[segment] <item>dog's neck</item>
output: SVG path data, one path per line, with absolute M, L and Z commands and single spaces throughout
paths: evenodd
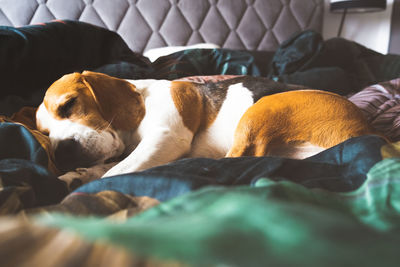
M 144 79 L 140 80 L 126 80 L 135 86 L 136 91 L 140 93 L 146 104 L 146 99 L 151 93 L 151 91 L 154 87 L 157 90 L 164 88 L 168 88 L 169 91 L 169 86 L 170 81 L 166 80 Z M 134 150 L 143 138 L 143 134 L 141 130 L 141 126 L 137 127 L 139 128 L 129 131 L 117 131 L 119 136 L 125 145 L 124 154 L 128 154 Z M 145 109 L 147 108 L 145 103 Z M 164 86 L 167 85 L 168 83 L 168 86 Z M 145 115 L 146 117 L 146 110 Z

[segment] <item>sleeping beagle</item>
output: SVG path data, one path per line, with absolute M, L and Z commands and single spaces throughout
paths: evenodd
M 313 90 L 297 90 L 301 87 L 281 84 L 267 79 L 245 76 L 214 83 L 203 84 L 185 81 L 149 80 L 124 80 L 93 72 L 85 71 L 66 75 L 51 85 L 37 111 L 36 118 L 38 130 L 49 134 L 57 164 L 62 170 L 67 171 L 79 167 L 87 167 L 123 158 L 120 162 L 110 169 L 103 177 L 142 170 L 170 162 L 183 157 L 207 157 L 212 158 L 273 155 L 297 158 L 305 158 L 337 144 L 351 137 L 374 133 L 357 107 L 341 96 L 328 92 Z

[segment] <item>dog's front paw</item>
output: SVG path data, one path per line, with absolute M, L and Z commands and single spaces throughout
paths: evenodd
M 97 165 L 89 168 L 78 168 L 63 175 L 58 177 L 61 180 L 65 181 L 67 184 L 70 190 L 73 190 L 82 185 L 87 183 L 101 178 L 105 172 L 109 170 L 109 169 L 117 164 L 117 162 L 114 162 L 110 163 Z
M 59 176 L 58 179 L 63 180 L 67 185 L 70 191 L 72 191 L 82 185 L 90 181 L 94 180 L 94 177 L 89 173 L 87 168 L 77 168 L 76 170 L 68 172 L 63 175 Z

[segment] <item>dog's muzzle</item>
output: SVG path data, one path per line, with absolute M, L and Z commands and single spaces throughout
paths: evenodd
M 78 167 L 89 167 L 95 163 L 95 159 L 83 148 L 81 144 L 73 139 L 67 139 L 61 141 L 58 143 L 54 153 L 57 168 L 61 171 L 70 171 L 75 169 Z

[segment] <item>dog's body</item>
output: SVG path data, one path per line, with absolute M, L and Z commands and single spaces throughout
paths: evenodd
M 216 83 L 200 84 L 184 81 L 148 80 L 127 81 L 92 72 L 83 72 L 66 75 L 51 86 L 37 112 L 37 129 L 48 133 L 54 147 L 56 161 L 67 170 L 86 165 L 100 164 L 113 158 L 124 156 L 123 160 L 107 172 L 104 176 L 109 176 L 142 170 L 170 162 L 183 157 L 198 157 L 221 158 L 226 156 L 279 155 L 301 158 L 309 156 L 354 136 L 374 133 L 357 108 L 344 98 L 334 94 L 315 90 L 292 91 L 300 88 L 296 86 L 285 85 L 262 78 L 242 77 Z M 320 103 L 307 111 L 308 106 Z

